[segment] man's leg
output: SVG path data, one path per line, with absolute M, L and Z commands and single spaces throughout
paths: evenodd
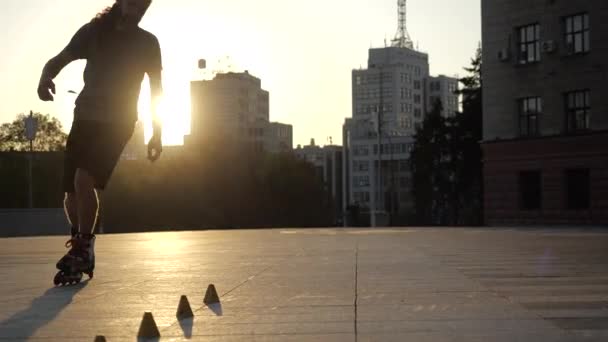
M 99 202 L 96 190 L 95 189 L 95 179 L 85 170 L 81 168 L 76 170 L 75 181 L 77 208 L 77 214 L 80 234 L 93 234 L 97 218 L 99 206 Z
M 78 210 L 76 192 L 66 192 L 64 200 L 64 210 L 68 221 L 72 228 L 72 235 L 75 235 L 79 230 Z

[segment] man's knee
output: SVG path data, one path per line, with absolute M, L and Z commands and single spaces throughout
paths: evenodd
M 86 171 L 86 170 L 78 168 L 76 172 L 74 180 L 74 184 L 76 189 L 83 190 L 93 190 L 95 182 L 93 177 Z

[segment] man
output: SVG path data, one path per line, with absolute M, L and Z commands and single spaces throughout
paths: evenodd
M 55 88 L 53 80 L 66 65 L 77 59 L 87 59 L 84 75 L 84 86 L 75 103 L 73 124 L 67 142 L 64 173 L 65 211 L 72 228 L 72 238 L 65 245 L 72 248 L 57 264 L 58 271 L 54 284 L 78 282 L 85 272 L 92 278 L 95 264 L 94 249 L 94 232 L 99 206 L 98 191 L 103 190 L 126 144 L 132 135 L 137 118 L 137 105 L 144 74 L 149 76 L 152 99 L 152 109 L 154 121 L 154 134 L 148 145 L 148 157 L 152 162 L 159 158 L 162 151 L 161 126 L 156 113 L 156 105 L 162 92 L 161 71 L 162 67 L 159 43 L 154 35 L 137 26 L 151 4 L 151 0 L 116 0 L 116 2 L 78 30 L 69 43 L 59 54 L 48 61 L 43 69 L 38 88 L 38 95 L 42 101 L 52 101 Z

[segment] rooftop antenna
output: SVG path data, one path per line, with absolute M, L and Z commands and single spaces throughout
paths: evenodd
M 413 49 L 413 43 L 407 30 L 407 0 L 398 0 L 398 29 L 395 37 L 392 42 L 392 47 L 406 48 Z

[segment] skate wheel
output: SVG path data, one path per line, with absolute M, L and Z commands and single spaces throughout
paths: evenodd
M 88 273 L 87 274 L 90 280 L 91 279 L 94 277 L 94 272 L 92 271 Z

